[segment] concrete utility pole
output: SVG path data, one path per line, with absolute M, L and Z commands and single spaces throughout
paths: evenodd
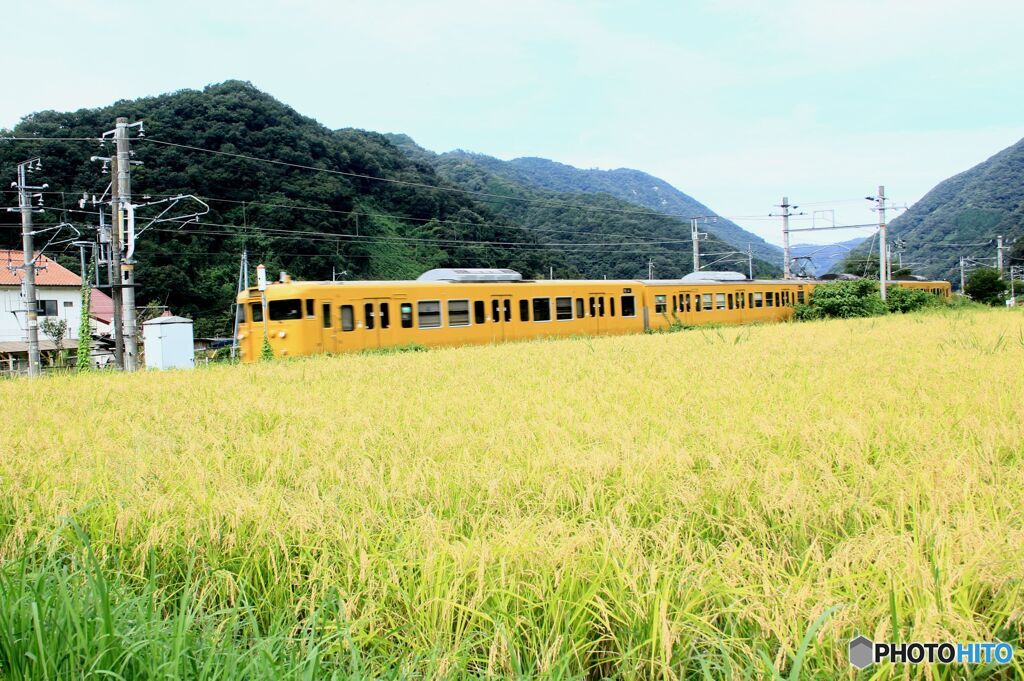
M 748 278 L 753 281 L 753 266 L 752 249 L 750 244 L 748 243 L 747 253 L 748 257 Z
M 885 203 L 884 186 L 878 186 L 878 193 L 876 199 L 879 219 L 879 255 L 880 259 L 879 266 L 880 292 L 881 299 L 885 301 L 887 296 L 888 256 L 887 233 L 887 227 L 885 217 Z
M 249 289 L 248 274 L 248 265 L 247 250 L 243 249 L 241 258 L 238 285 L 236 293 L 239 294 Z M 231 357 L 234 358 L 237 351 L 240 316 L 244 311 L 244 305 L 236 303 L 235 316 L 232 339 L 231 353 Z
M 112 226 L 110 232 L 110 280 L 115 347 L 115 363 L 118 368 L 123 370 L 125 366 L 124 354 L 123 302 L 121 278 L 122 256 L 122 247 L 120 231 L 120 225 L 116 217 L 117 210 L 112 209 Z M 111 188 L 112 194 L 116 195 L 118 190 L 118 160 L 116 155 L 110 159 L 111 167 Z M 101 225 L 103 218 L 103 206 L 99 206 Z
M 648 264 L 648 280 L 653 280 L 654 266 L 653 258 L 650 258 Z
M 26 327 L 30 376 L 38 376 L 41 372 L 41 364 L 38 334 L 38 305 L 36 295 L 34 242 L 33 244 L 32 198 L 31 189 L 45 189 L 47 185 L 36 187 L 28 185 L 27 174 L 41 170 L 41 160 L 37 157 L 21 163 L 17 167 L 18 176 L 17 183 L 19 198 L 19 207 L 22 223 L 23 269 L 23 284 L 26 313 Z
M 997 269 L 1002 276 L 1004 268 L 1003 252 L 1004 250 L 1003 239 L 1003 235 L 997 235 Z
M 960 291 L 961 295 L 965 295 L 965 263 L 964 256 L 960 256 Z
M 699 272 L 700 266 L 699 243 L 699 234 L 697 224 L 698 218 L 691 218 L 691 236 L 692 244 L 693 272 L 695 273 Z
M 784 269 L 783 274 L 783 279 L 791 279 L 790 252 L 790 234 L 789 229 L 790 205 L 788 201 L 788 197 L 783 197 L 782 202 L 779 207 L 782 208 L 783 228 Z
M 122 259 L 119 275 L 122 289 L 123 315 L 123 327 L 125 347 L 124 366 L 126 371 L 136 371 L 138 358 L 135 299 L 134 260 L 134 229 L 131 202 L 131 181 L 130 177 L 131 155 L 128 134 L 128 119 L 124 117 L 117 117 L 114 135 L 116 150 L 116 173 L 117 177 L 116 192 L 113 197 L 116 210 L 116 230 L 124 236 L 127 229 L 126 257 Z

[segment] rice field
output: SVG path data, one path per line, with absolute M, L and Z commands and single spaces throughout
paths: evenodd
M 332 357 L 158 374 L 65 376 L 0 382 L 0 678 L 482 678 L 537 679 L 1013 678 L 1024 676 L 1021 648 L 1024 611 L 1024 313 L 944 310 L 885 318 L 699 330 L 670 334 L 537 342 L 389 355 Z M 1010 668 L 878 665 L 854 676 L 845 646 L 858 633 L 879 640 L 1011 641 L 1018 650 Z

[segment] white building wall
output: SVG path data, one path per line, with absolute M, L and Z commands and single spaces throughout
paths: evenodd
M 56 302 L 57 317 L 66 321 L 68 325 L 66 340 L 68 347 L 77 340 L 81 315 L 81 293 L 79 287 L 63 287 L 43 286 L 37 288 L 37 299 L 41 301 L 47 300 Z M 0 341 L 26 341 L 24 304 L 20 287 L 0 286 Z M 40 329 L 40 340 L 49 339 Z M 40 314 L 39 322 L 45 318 Z

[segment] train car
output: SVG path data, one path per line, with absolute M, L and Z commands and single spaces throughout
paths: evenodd
M 275 356 L 288 357 L 325 353 L 340 353 L 403 345 L 446 346 L 493 343 L 532 338 L 636 333 L 674 325 L 735 324 L 788 320 L 795 306 L 806 301 L 817 282 L 798 280 L 749 280 L 736 273 L 704 272 L 677 280 L 524 280 L 517 272 L 501 269 L 442 269 L 429 271 L 414 281 L 295 282 L 282 275 L 282 281 L 268 285 L 264 294 L 252 287 L 238 296 L 239 350 L 242 361 L 258 360 L 265 333 Z M 895 283 L 949 296 L 949 283 L 916 281 Z

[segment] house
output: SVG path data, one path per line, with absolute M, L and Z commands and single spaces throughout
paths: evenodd
M 27 360 L 27 335 L 24 293 L 22 288 L 24 255 L 22 250 L 0 250 L 0 366 L 4 369 L 16 369 L 16 364 Z M 63 348 L 70 349 L 76 346 L 81 315 L 80 277 L 45 255 L 39 255 L 36 264 L 36 294 L 40 324 L 46 319 L 58 319 L 67 322 L 67 329 L 63 339 Z M 57 349 L 54 341 L 39 329 L 40 351 L 51 354 Z

